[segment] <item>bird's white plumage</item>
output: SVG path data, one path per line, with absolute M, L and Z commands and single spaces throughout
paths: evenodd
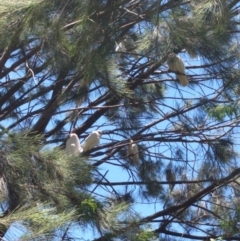
M 124 42 L 124 46 L 125 46 L 127 50 L 131 50 L 135 48 L 136 46 L 134 41 L 131 37 L 127 35 L 127 37 L 126 35 L 123 41 Z
M 169 25 L 165 22 L 160 22 L 158 25 L 153 28 L 152 34 L 151 36 L 152 40 L 159 40 L 161 42 L 165 41 L 170 38 L 169 31 L 170 33 Z
M 136 62 L 138 59 L 138 58 L 136 54 L 135 47 L 136 49 L 136 45 L 134 41 L 131 37 L 127 35 L 127 37 L 126 35 L 123 41 L 125 46 L 127 50 L 128 51 L 132 53 L 134 58 L 135 58 Z
M 85 81 L 79 83 L 79 85 L 77 95 L 78 95 L 76 101 L 76 105 L 79 106 L 83 103 L 83 102 L 85 98 L 87 92 L 88 94 L 89 84 L 87 80 L 83 80 Z
M 118 43 L 120 44 L 116 44 L 115 52 L 126 52 L 126 47 L 125 47 L 123 42 Z
M 167 182 L 174 182 L 176 180 L 175 175 L 171 170 L 172 169 L 167 169 L 166 172 L 166 178 Z M 170 191 L 172 191 L 174 187 L 175 184 L 169 183 L 169 187 Z
M 167 62 L 170 70 L 176 72 L 176 75 L 180 82 L 182 86 L 186 86 L 190 83 L 189 82 L 186 75 L 185 74 L 185 68 L 184 63 L 180 56 L 177 55 L 173 53 L 172 53 L 168 55 L 168 60 Z
M 3 177 L 1 177 L 0 180 L 0 200 L 2 201 L 9 198 L 9 193 L 8 189 L 7 184 Z
M 66 143 L 66 149 L 67 153 L 74 155 L 76 155 L 82 152 L 83 151 L 79 141 L 79 139 L 77 135 L 73 133 L 72 132 L 69 136 L 69 138 Z
M 102 131 L 98 130 L 96 131 L 94 131 L 87 137 L 82 145 L 82 147 L 83 151 L 87 151 L 90 150 L 99 144 L 101 135 L 102 135 Z
M 123 41 L 116 45 L 115 51 L 118 52 L 128 52 L 132 53 L 134 58 L 137 62 L 138 58 L 135 54 L 136 54 L 135 47 L 136 49 L 136 45 L 134 41 L 131 37 L 127 35 L 127 36 L 124 37 Z
M 131 141 L 130 139 L 130 144 L 128 146 L 128 154 L 133 161 L 135 165 L 139 165 L 140 164 L 139 162 L 138 147 L 136 143 L 133 143 L 132 139 Z

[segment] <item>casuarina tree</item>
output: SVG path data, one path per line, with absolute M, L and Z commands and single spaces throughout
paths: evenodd
M 97 241 L 122 240 L 152 241 L 159 240 L 240 240 L 239 223 L 240 215 L 239 116 L 240 77 L 239 64 L 240 57 L 239 44 L 239 0 L 163 0 L 45 0 L 19 1 L 0 1 L 0 191 L 1 203 L 0 236 L 2 240 L 66 240 L 93 239 Z

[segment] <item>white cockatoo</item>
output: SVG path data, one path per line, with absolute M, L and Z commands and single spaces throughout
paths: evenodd
M 117 53 L 117 55 L 116 55 L 120 64 L 124 64 L 124 63 L 120 57 L 121 57 L 122 53 L 127 52 L 126 48 L 125 47 L 123 42 L 121 42 L 118 44 L 116 43 L 115 53 L 116 51 Z
M 136 49 L 136 45 L 133 39 L 128 35 L 126 35 L 123 41 L 125 46 L 127 50 L 128 51 L 132 53 L 134 58 L 135 58 L 136 62 L 138 59 L 138 58 L 136 54 L 135 47 Z
M 156 41 L 160 43 L 167 40 L 168 38 L 169 40 L 169 34 L 170 30 L 168 24 L 165 22 L 161 22 L 159 25 L 155 26 L 152 32 L 151 40 L 153 41 L 158 40 Z
M 123 40 L 124 45 L 128 51 L 129 51 L 133 50 L 136 46 L 134 40 L 128 35 L 126 35 Z
M 167 182 L 172 182 L 176 181 L 175 174 L 170 170 L 172 169 L 167 169 L 166 172 L 166 178 Z M 170 193 L 173 189 L 175 184 L 171 183 L 169 183 L 169 187 Z
M 89 88 L 89 84 L 87 80 L 84 79 L 84 81 L 82 81 L 79 85 L 77 93 L 76 104 L 78 106 L 80 106 L 83 102 L 85 98 L 86 93 L 88 93 Z
M 138 148 L 137 144 L 132 142 L 134 141 L 132 140 L 130 140 L 130 144 L 128 146 L 128 154 L 133 161 L 135 165 L 140 165 L 139 161 Z
M 188 181 L 188 177 L 187 177 L 186 173 L 183 173 L 181 176 L 181 180 L 184 181 Z
M 197 54 L 195 50 L 191 48 L 187 48 L 186 50 L 189 55 L 191 58 L 192 59 L 193 59 L 197 57 Z
M 83 152 L 83 150 L 80 144 L 78 136 L 74 133 L 71 133 L 69 136 L 69 138 L 66 143 L 66 152 L 73 155 L 76 155 L 82 152 Z
M 6 181 L 5 180 L 2 176 L 0 179 L 0 199 L 1 201 L 5 200 L 9 198 L 9 193 Z
M 128 52 L 132 53 L 134 58 L 137 62 L 138 58 L 136 55 L 136 50 L 135 52 L 136 45 L 133 39 L 128 35 L 126 35 L 123 40 L 123 41 L 116 45 L 115 52 Z
M 125 45 L 124 47 L 124 43 L 122 42 L 118 43 L 120 44 L 116 44 L 115 52 L 126 52 L 127 51 Z
M 101 130 L 98 130 L 94 131 L 87 137 L 82 145 L 82 148 L 84 152 L 85 152 L 92 149 L 93 148 L 99 144 L 101 135 L 102 135 L 102 131 Z
M 170 53 L 172 54 L 169 54 L 167 62 L 168 65 L 170 70 L 176 72 L 176 75 L 180 82 L 182 86 L 186 86 L 190 83 L 189 82 L 186 75 L 185 74 L 185 68 L 184 63 L 181 57 L 180 57 L 174 53 Z

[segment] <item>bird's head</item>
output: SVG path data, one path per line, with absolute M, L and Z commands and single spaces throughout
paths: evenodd
M 73 133 L 70 133 L 69 135 L 70 139 L 72 137 L 78 138 L 77 134 Z
M 168 60 L 174 59 L 176 56 L 176 54 L 175 53 L 171 53 L 169 54 L 168 55 Z
M 104 133 L 100 130 L 95 131 L 101 136 L 101 135 Z

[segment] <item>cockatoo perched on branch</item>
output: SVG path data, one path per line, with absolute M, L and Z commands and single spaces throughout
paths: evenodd
M 132 140 L 130 140 L 130 144 L 128 146 L 128 154 L 133 161 L 135 165 L 140 165 L 139 161 L 138 148 L 137 144 L 132 142 L 134 141 Z
M 102 135 L 102 131 L 100 130 L 96 130 L 98 131 L 94 131 L 87 137 L 82 145 L 83 151 L 85 152 L 92 149 L 93 148 L 99 144 L 101 135 Z
M 7 185 L 7 183 L 2 176 L 0 179 L 0 199 L 1 201 L 5 200 L 9 198 L 9 193 Z
M 170 53 L 172 54 L 169 54 L 167 62 L 168 65 L 170 70 L 176 72 L 176 75 L 180 82 L 182 86 L 186 86 L 190 83 L 189 82 L 186 75 L 185 74 L 185 68 L 183 60 L 179 56 L 174 53 Z
M 120 44 L 116 44 L 115 52 L 126 52 L 127 51 L 125 47 L 123 42 L 118 43 Z
M 136 52 L 135 50 L 136 46 L 134 41 L 130 36 L 126 35 L 123 40 L 123 41 L 118 44 L 117 45 L 115 49 L 115 52 L 128 52 L 132 53 L 134 58 L 135 58 L 136 62 L 138 59 L 137 55 L 136 57 Z
M 127 50 L 133 50 L 136 46 L 134 40 L 128 35 L 127 34 L 124 38 L 123 42 Z
M 80 144 L 78 136 L 74 133 L 71 133 L 69 136 L 69 138 L 66 143 L 66 149 L 67 153 L 74 155 L 76 155 L 82 152 L 83 152 L 82 148 Z
M 176 181 L 175 174 L 170 170 L 172 169 L 167 169 L 166 172 L 166 178 L 167 182 L 172 182 Z M 173 189 L 175 184 L 169 183 L 169 187 L 170 193 Z

